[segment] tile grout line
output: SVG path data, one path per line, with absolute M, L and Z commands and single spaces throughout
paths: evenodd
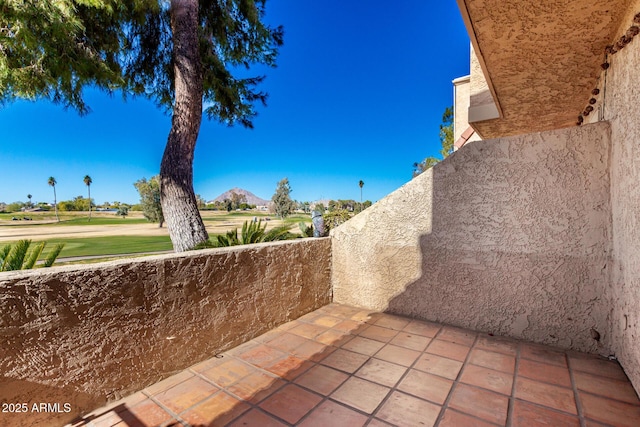
M 572 388 L 574 394 L 574 398 L 579 419 L 581 427 L 586 427 L 586 421 L 579 393 L 577 386 L 577 383 L 575 378 L 573 364 L 567 352 L 564 352 L 570 377 Z
M 516 350 L 514 369 L 513 378 L 512 388 L 511 393 L 509 397 L 509 403 L 507 417 L 505 427 L 511 427 L 513 423 L 513 420 L 515 408 L 515 404 L 516 386 L 518 374 L 521 358 L 521 344 L 522 343 L 518 342 Z
M 446 398 L 442 405 L 440 412 L 437 417 L 434 426 L 438 426 L 441 422 L 447 409 L 449 409 L 449 404 L 452 398 L 454 392 L 460 382 L 461 377 L 469 362 L 471 357 L 472 352 L 476 345 L 479 338 L 479 334 L 475 331 L 475 337 L 473 342 L 470 347 L 468 352 L 456 377 L 453 381 L 452 385 Z M 433 339 L 434 340 L 439 336 L 446 325 L 442 325 L 439 331 Z
M 174 420 L 179 422 L 183 425 L 187 426 L 190 424 L 187 422 L 179 415 L 175 413 L 152 395 L 142 390 L 141 392 L 145 395 L 153 402 L 174 418 Z
M 377 414 L 390 398 L 392 394 L 396 391 L 400 393 L 403 393 L 426 402 L 438 405 L 436 403 L 428 400 L 403 391 L 397 389 L 398 385 L 405 379 L 409 372 L 425 353 L 426 350 L 429 346 L 437 334 L 437 333 L 432 337 L 425 337 L 430 339 L 429 343 L 425 347 L 420 353 L 420 354 L 414 361 L 410 366 L 398 365 L 405 368 L 405 372 L 401 376 L 396 382 L 394 386 L 390 387 L 390 390 L 387 394 L 371 414 L 367 425 L 371 423 L 374 419 L 378 419 L 375 414 Z M 375 355 L 381 350 L 388 345 L 394 345 L 387 341 L 384 346 L 377 352 L 374 355 L 370 356 L 369 360 L 373 359 Z M 409 334 L 408 332 L 404 332 L 404 328 L 396 331 L 398 331 L 397 335 L 401 333 L 405 333 Z M 439 333 L 442 328 L 441 325 L 437 332 Z M 418 334 L 412 334 L 416 335 L 422 336 Z M 382 360 L 381 358 L 376 360 Z

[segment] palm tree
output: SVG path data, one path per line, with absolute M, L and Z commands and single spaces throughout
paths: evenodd
M 32 205 L 31 200 L 32 200 L 32 196 L 33 195 L 29 194 L 27 196 L 29 200 L 29 207 L 33 206 Z
M 361 179 L 359 182 L 359 185 L 361 193 L 360 207 L 360 211 L 362 211 L 363 202 L 362 201 L 362 191 L 364 184 L 364 183 Z
M 89 212 L 89 223 L 91 219 L 91 206 L 90 187 L 92 181 L 91 177 L 89 175 L 85 175 L 84 179 L 83 180 L 85 184 L 88 188 Z
M 55 186 L 57 183 L 56 179 L 52 176 L 48 178 L 48 185 L 52 186 L 53 187 L 54 195 L 54 206 L 56 218 L 58 222 L 60 221 L 59 218 L 57 208 L 57 202 Z

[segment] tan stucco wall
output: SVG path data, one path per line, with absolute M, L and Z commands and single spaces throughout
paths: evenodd
M 483 71 L 481 65 L 472 45 L 470 51 L 470 85 L 469 89 L 470 97 L 470 106 L 475 107 L 490 104 L 496 104 L 491 93 Z
M 154 383 L 161 379 L 330 302 L 330 240 L 326 238 L 218 249 L 77 267 L 0 274 L 0 402 L 50 403 L 70 403 L 73 412 L 56 417 L 51 414 L 0 414 L 0 426 L 31 426 L 59 425 L 110 400 L 116 399 Z
M 608 354 L 610 349 L 609 304 L 606 295 L 610 271 L 609 144 L 609 127 L 606 122 L 593 125 L 486 141 L 466 146 L 332 232 L 332 277 L 334 301 L 402 314 L 508 336 L 584 351 Z M 593 339 L 591 329 L 600 333 L 600 342 Z
M 638 35 L 631 43 L 610 58 L 610 68 L 599 78 L 604 87 L 598 100 L 604 108 L 604 118 L 610 122 L 612 138 L 611 167 L 611 192 L 613 243 L 613 260 L 611 296 L 612 302 L 613 350 L 637 390 L 640 391 L 640 148 L 640 112 L 638 108 L 640 103 L 640 39 Z M 640 1 L 635 1 L 632 9 L 628 11 L 616 40 L 629 28 L 636 13 L 640 12 Z
M 468 118 L 468 110 L 470 102 L 470 76 L 461 77 L 453 81 L 454 95 L 454 141 L 457 141 L 465 130 L 469 127 Z

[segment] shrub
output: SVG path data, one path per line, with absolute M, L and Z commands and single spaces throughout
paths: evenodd
M 46 244 L 44 241 L 31 247 L 31 240 L 21 240 L 12 246 L 7 245 L 0 249 L 0 271 L 6 271 L 32 269 L 35 265 L 38 259 L 42 253 Z M 64 246 L 62 243 L 56 245 L 52 251 L 47 256 L 43 264 L 44 267 L 50 267 L 54 263 Z

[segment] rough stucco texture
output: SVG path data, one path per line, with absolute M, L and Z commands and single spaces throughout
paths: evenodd
M 0 273 L 0 402 L 27 403 L 71 403 L 72 412 L 67 414 L 0 414 L 0 425 L 33 426 L 59 425 L 110 400 L 116 399 L 154 383 L 159 380 L 330 302 L 330 239 L 306 239 L 301 241 L 246 246 L 234 248 L 200 251 L 184 255 L 171 255 L 124 262 L 106 263 L 74 268 L 54 268 L 47 272 Z
M 504 118 L 474 123 L 474 128 L 486 139 L 566 127 L 575 125 L 578 115 L 584 108 L 596 83 L 606 46 L 612 42 L 623 16 L 632 4 L 633 0 L 616 0 L 584 2 L 552 0 L 540 0 L 532 2 L 521 2 L 498 0 L 458 0 L 462 10 L 466 10 L 473 24 L 469 32 L 476 40 L 479 47 L 477 54 L 481 55 L 488 71 L 488 78 L 502 110 Z M 475 77 L 472 69 L 472 84 Z
M 582 127 L 485 141 L 466 146 L 332 232 L 332 282 L 335 302 L 361 306 L 577 350 L 608 354 L 610 348 L 609 313 L 606 295 L 610 265 L 609 146 L 609 127 L 606 122 Z M 592 329 L 600 334 L 599 342 L 592 337 Z
M 603 105 L 605 119 L 610 122 L 612 139 L 611 182 L 611 193 L 613 240 L 613 260 L 611 295 L 613 311 L 612 318 L 614 352 L 637 390 L 640 392 L 640 185 L 640 114 L 638 108 L 640 101 L 640 40 L 637 36 L 631 43 L 610 58 L 611 68 L 600 79 L 607 82 L 603 92 L 605 96 Z M 640 1 L 635 1 L 635 5 L 623 21 L 623 25 L 618 37 L 628 29 L 632 22 L 634 14 L 640 12 Z

